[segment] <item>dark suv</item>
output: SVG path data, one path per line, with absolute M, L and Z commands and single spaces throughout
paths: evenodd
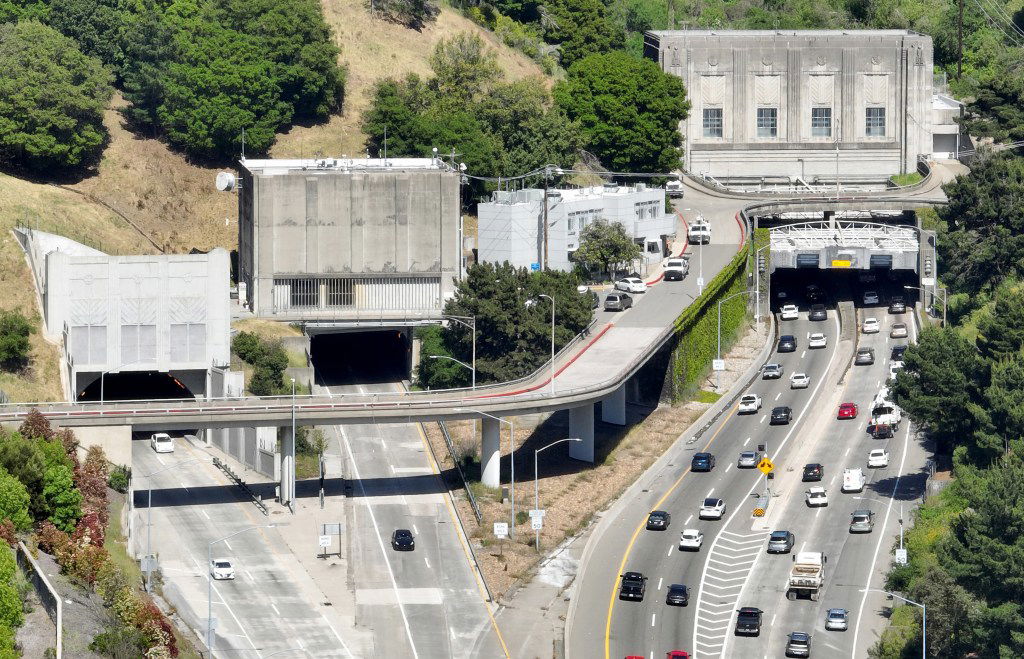
M 902 296 L 894 296 L 890 302 L 889 309 L 889 313 L 894 314 L 901 314 L 906 312 L 906 304 Z
M 811 463 L 806 465 L 803 469 L 802 482 L 810 482 L 821 481 L 823 477 L 823 465 L 816 463 Z
M 795 352 L 797 347 L 796 337 L 792 335 L 782 335 L 779 340 L 777 351 L 781 353 L 784 352 Z
M 770 425 L 784 425 L 789 424 L 792 419 L 792 411 L 790 407 L 786 406 L 779 406 L 774 408 L 771 413 Z
M 902 362 L 904 353 L 905 353 L 908 346 L 905 344 L 900 344 L 898 345 L 894 345 L 891 352 L 890 360 Z
M 759 636 L 763 611 L 755 607 L 743 607 L 737 611 L 737 616 L 735 630 L 735 635 L 748 635 Z
M 815 304 L 810 307 L 808 319 L 811 321 L 822 321 L 827 320 L 827 314 L 826 307 L 822 304 Z
M 701 452 L 694 455 L 691 462 L 691 471 L 702 471 L 707 472 L 712 470 L 715 465 L 715 457 L 711 453 Z
M 666 530 L 670 523 L 670 514 L 665 511 L 658 510 L 650 512 L 646 525 L 646 530 Z
M 643 574 L 636 572 L 627 572 L 620 576 L 622 577 L 619 599 L 624 600 L 642 601 L 644 597 L 647 578 Z

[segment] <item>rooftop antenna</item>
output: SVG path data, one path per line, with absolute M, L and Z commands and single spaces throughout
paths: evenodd
M 244 162 L 245 158 L 245 130 L 244 126 L 241 130 L 241 158 Z
M 384 130 L 384 147 L 383 152 L 384 154 L 383 157 L 386 165 L 387 159 L 387 125 L 385 125 Z

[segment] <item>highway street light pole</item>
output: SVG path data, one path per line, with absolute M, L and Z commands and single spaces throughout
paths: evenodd
M 472 383 L 471 388 L 475 390 L 475 370 L 473 366 L 455 358 L 443 355 L 429 355 L 428 358 L 432 360 L 439 359 L 448 360 L 456 363 L 471 371 L 472 373 Z
M 551 326 L 550 349 L 550 390 L 551 396 L 555 396 L 555 310 L 556 304 L 554 298 L 546 294 L 538 294 L 538 298 L 545 298 L 549 300 L 551 304 Z
M 938 287 L 937 290 L 942 292 L 943 313 L 942 322 L 942 326 L 946 327 L 946 311 L 948 306 L 947 302 L 948 298 L 948 289 L 945 287 Z M 918 290 L 924 293 L 928 292 L 924 288 L 915 286 L 905 285 L 904 288 L 909 290 L 910 289 Z
M 750 295 L 753 291 L 740 291 L 729 296 L 719 301 L 717 307 L 718 320 L 717 327 L 717 360 L 721 361 L 721 309 L 722 303 L 738 296 L 743 295 Z M 720 371 L 716 369 L 716 382 L 715 387 L 717 391 L 719 387 L 719 375 Z
M 535 451 L 534 472 L 535 470 L 535 510 L 540 511 L 539 505 L 538 456 L 540 452 L 558 444 L 565 442 L 581 442 L 582 438 L 565 438 L 551 443 Z M 538 552 L 540 552 L 540 530 L 538 527 L 535 531 L 535 546 Z
M 472 388 L 475 389 L 476 370 L 475 366 L 476 358 L 476 316 L 467 317 L 450 315 L 443 315 L 442 317 L 456 322 L 471 330 L 472 358 L 471 356 Z
M 513 422 L 476 409 L 468 408 L 453 408 L 455 412 L 466 411 L 485 416 L 499 422 L 508 424 L 510 428 L 510 468 L 511 490 L 511 511 L 510 515 L 511 521 L 509 529 L 509 533 L 510 537 L 514 538 L 515 532 L 515 480 L 514 457 L 515 450 L 514 429 L 514 424 Z M 500 448 L 499 450 L 499 486 L 500 484 Z
M 213 632 L 212 615 L 212 582 L 213 580 L 211 567 L 212 563 L 212 546 L 217 543 L 224 541 L 242 533 L 258 529 L 274 528 L 276 524 L 272 524 L 248 527 L 209 542 L 208 545 L 208 561 L 207 565 L 208 577 L 208 603 L 207 646 L 210 652 L 210 656 L 214 657 L 214 641 L 215 637 Z
M 862 592 L 870 591 L 883 593 L 913 605 L 917 606 L 922 609 L 922 659 L 927 658 L 927 640 L 926 623 L 927 617 L 925 605 L 914 601 L 891 592 L 880 589 L 872 588 L 864 588 L 859 591 Z
M 152 569 L 151 556 L 151 533 L 152 523 L 151 519 L 152 507 L 152 482 L 148 482 L 147 511 L 147 527 L 146 550 L 147 567 L 146 572 L 145 591 L 151 592 L 151 575 Z M 148 480 L 157 474 L 192 463 L 200 461 L 200 458 L 193 458 L 180 463 L 173 464 L 142 476 Z

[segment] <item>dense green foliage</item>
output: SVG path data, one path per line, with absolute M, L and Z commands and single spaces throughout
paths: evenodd
M 975 161 L 969 174 L 958 178 L 943 187 L 950 201 L 937 212 L 947 226 L 939 241 L 940 270 L 944 272 L 943 278 L 952 292 L 976 295 L 992 291 L 1004 278 L 1024 278 L 1024 194 L 1024 158 L 1009 151 L 995 153 L 982 152 Z
M 430 60 L 435 75 L 427 80 L 411 74 L 403 80 L 385 79 L 375 89 L 371 108 L 364 114 L 363 129 L 368 136 L 368 147 L 372 154 L 383 154 L 386 140 L 387 154 L 393 156 L 428 156 L 434 147 L 443 155 L 455 150 L 457 162 L 464 162 L 474 175 L 503 176 L 530 170 L 548 163 L 571 166 L 582 143 L 577 124 L 566 117 L 565 113 L 554 107 L 542 80 L 508 82 L 503 79 L 494 55 L 477 36 L 463 33 L 439 42 Z
M 555 348 L 556 352 L 588 326 L 592 318 L 590 298 L 577 292 L 578 279 L 572 274 L 554 271 L 533 272 L 506 264 L 498 265 L 486 263 L 472 266 L 463 281 L 459 282 L 455 295 L 445 306 L 445 315 L 476 317 L 476 350 L 477 384 L 506 381 L 528 375 L 547 361 L 550 355 L 551 327 L 551 302 L 540 294 L 551 296 L 555 301 Z M 440 333 L 435 330 L 422 331 L 417 335 L 424 340 L 418 372 L 419 385 L 433 389 L 470 384 L 471 371 L 449 361 L 428 359 L 433 353 L 451 356 L 468 364 L 472 364 L 472 331 L 452 321 Z
M 601 217 L 585 226 L 579 237 L 579 246 L 573 256 L 574 260 L 592 267 L 599 267 L 613 279 L 616 267 L 630 264 L 642 255 L 641 249 L 626 231 L 620 222 L 610 223 Z
M 0 164 L 41 172 L 87 166 L 97 162 L 108 137 L 102 122 L 104 109 L 111 96 L 110 75 L 95 58 L 84 55 L 73 41 L 51 28 L 35 21 L 0 25 L 0 124 Z
M 254 373 L 248 385 L 249 391 L 254 395 L 260 396 L 277 395 L 287 393 L 283 379 L 284 370 L 288 367 L 288 358 L 287 354 L 279 341 L 269 341 L 249 332 L 239 332 L 232 341 L 232 351 L 243 361 L 254 367 Z
M 546 18 L 544 22 L 546 41 L 559 45 L 562 65 L 568 67 L 591 55 L 604 53 L 622 48 L 624 44 L 624 35 L 622 29 L 608 18 L 605 6 L 600 0 L 553 0 L 546 4 Z
M 0 468 L 0 519 L 11 521 L 17 531 L 27 531 L 31 526 L 32 520 L 28 512 L 30 497 L 24 485 L 16 478 Z
M 30 334 L 34 332 L 34 327 L 22 313 L 16 311 L 0 311 L 0 368 L 9 371 L 18 371 L 28 366 L 31 346 L 29 340 Z
M 655 62 L 634 58 L 623 51 L 587 57 L 570 67 L 567 79 L 555 87 L 554 95 L 558 106 L 564 109 L 569 118 L 580 122 L 590 150 L 612 171 L 627 172 L 670 172 L 677 169 L 682 152 L 678 124 L 688 115 L 689 105 L 682 81 L 678 77 L 662 72 Z

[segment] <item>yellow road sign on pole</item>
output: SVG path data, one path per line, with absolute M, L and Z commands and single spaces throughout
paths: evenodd
M 757 467 L 760 471 L 766 475 L 771 472 L 774 468 L 774 464 L 766 457 L 758 463 Z

